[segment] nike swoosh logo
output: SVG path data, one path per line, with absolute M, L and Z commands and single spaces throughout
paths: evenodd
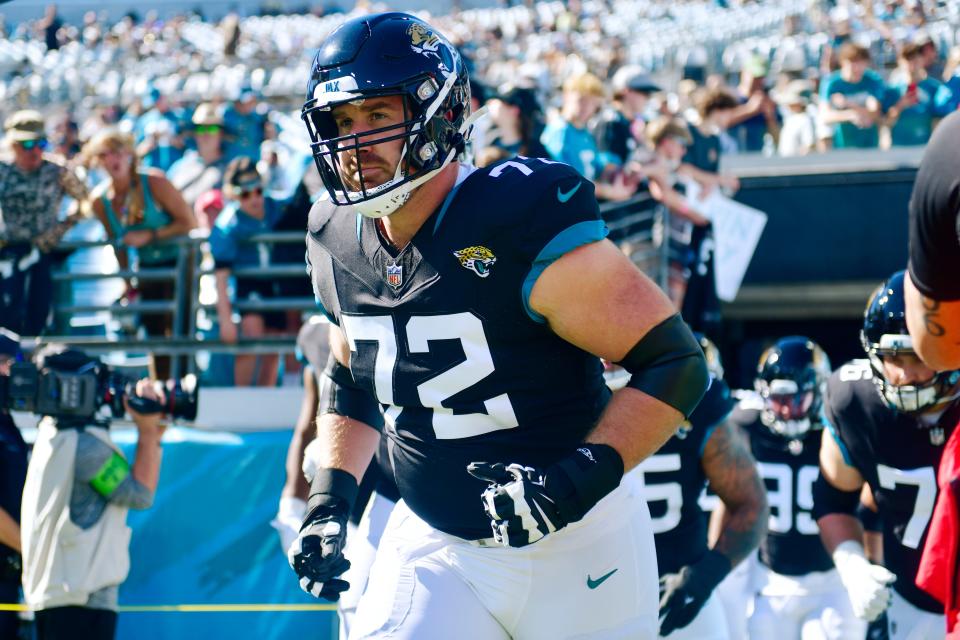
M 588 574 L 587 580 L 587 584 L 588 588 L 592 590 L 598 587 L 605 581 L 618 571 L 618 569 L 614 569 L 606 574 L 595 580 L 591 579 Z
M 557 197 L 560 203 L 565 203 L 569 201 L 582 186 L 583 182 L 582 181 L 577 183 L 577 185 L 567 192 L 565 193 L 558 187 L 557 193 Z

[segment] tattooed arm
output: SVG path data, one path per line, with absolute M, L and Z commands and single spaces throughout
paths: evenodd
M 711 487 L 722 501 L 723 513 L 718 536 L 712 548 L 726 556 L 733 567 L 747 557 L 760 543 L 767 530 L 769 515 L 765 488 L 757 470 L 756 464 L 744 435 L 732 425 L 725 423 L 715 429 L 706 444 L 701 463 Z
M 907 323 L 916 353 L 932 368 L 940 371 L 960 368 L 960 300 L 940 301 L 926 297 L 918 290 L 908 274 L 904 281 Z

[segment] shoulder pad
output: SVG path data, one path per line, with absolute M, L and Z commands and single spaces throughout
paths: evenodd
M 842 412 L 850 405 L 861 400 L 879 399 L 874 388 L 872 368 L 867 360 L 853 360 L 841 366 L 833 372 L 827 382 L 824 398 L 825 409 L 831 411 L 835 414 Z
M 328 340 L 329 322 L 321 316 L 312 316 L 301 328 L 296 339 L 296 353 L 299 361 L 310 366 L 318 373 L 324 369 L 329 351 Z
M 347 209 L 347 207 L 339 207 L 327 199 L 318 199 L 311 207 L 308 217 L 308 230 L 310 233 L 317 234 L 321 232 L 333 218 L 338 209 Z

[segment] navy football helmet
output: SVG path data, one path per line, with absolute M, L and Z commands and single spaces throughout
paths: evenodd
M 830 360 L 824 350 L 809 338 L 801 336 L 789 336 L 780 339 L 762 354 L 758 365 L 755 389 L 764 402 L 760 420 L 775 434 L 792 439 L 801 437 L 817 424 L 822 405 L 823 390 L 831 372 Z
M 429 25 L 412 15 L 401 13 L 382 13 L 355 18 L 344 23 L 330 34 L 320 47 L 313 63 L 305 102 L 301 114 L 311 138 L 311 149 L 320 174 L 333 202 L 339 205 L 351 204 L 361 213 L 370 217 L 381 217 L 391 214 L 406 202 L 414 188 L 432 178 L 463 150 L 476 114 L 471 118 L 468 74 L 457 50 Z M 405 115 L 402 123 L 357 134 L 340 135 L 331 111 L 338 105 L 384 96 L 403 96 Z M 375 145 L 398 139 L 405 140 L 402 155 L 393 178 L 380 185 L 364 184 L 360 151 Z M 359 184 L 348 185 L 344 180 L 343 159 L 353 155 L 360 176 Z
M 921 412 L 958 398 L 957 384 L 960 379 L 960 371 L 938 372 L 924 383 L 896 386 L 886 379 L 883 367 L 883 357 L 905 354 L 915 355 L 912 340 L 908 332 L 906 321 L 904 291 L 905 271 L 898 271 L 873 293 L 865 311 L 861 337 L 862 344 L 871 364 L 874 381 L 883 400 L 891 409 L 908 413 Z

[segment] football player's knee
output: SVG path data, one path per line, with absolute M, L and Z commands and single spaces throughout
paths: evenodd
M 860 496 L 860 491 L 844 491 L 835 487 L 820 474 L 812 486 L 813 502 L 812 515 L 816 521 L 827 515 L 834 514 L 855 515 Z
M 679 314 L 675 314 L 648 331 L 618 364 L 632 374 L 627 386 L 641 391 L 673 407 L 687 417 L 693 412 L 709 385 L 709 375 L 705 358 L 702 349 L 691 331 Z

